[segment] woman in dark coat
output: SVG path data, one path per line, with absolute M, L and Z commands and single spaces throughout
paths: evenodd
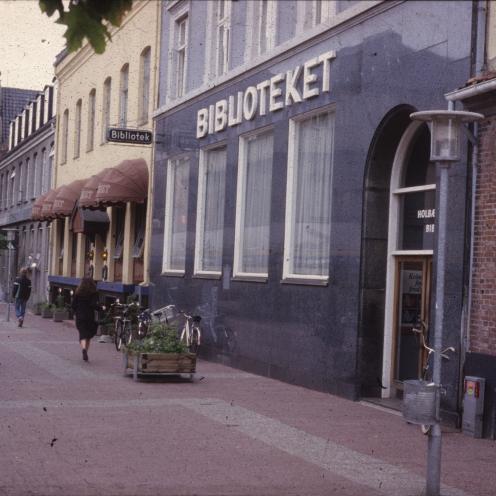
M 88 351 L 90 344 L 91 338 L 94 337 L 97 331 L 98 324 L 95 318 L 95 311 L 105 308 L 99 305 L 96 285 L 92 278 L 83 278 L 80 283 L 75 292 L 72 303 L 72 307 L 75 315 L 76 322 L 76 326 L 79 332 L 79 337 L 80 345 L 82 350 L 83 360 L 88 361 Z

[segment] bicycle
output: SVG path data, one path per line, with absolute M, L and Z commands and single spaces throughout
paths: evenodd
M 129 309 L 132 304 L 127 305 L 121 304 L 118 301 L 110 306 L 112 307 L 110 308 L 119 310 L 122 314 L 114 316 L 115 323 L 114 330 L 114 343 L 117 351 L 120 351 L 123 344 L 129 345 L 132 339 L 131 319 L 128 318 Z
M 181 317 L 185 319 L 184 325 L 181 330 L 179 339 L 188 349 L 189 353 L 196 353 L 201 343 L 201 330 L 199 324 L 201 320 L 201 316 L 197 315 L 190 315 L 183 311 L 177 309 L 176 305 L 169 305 L 153 312 L 153 316 L 157 318 L 159 322 L 162 322 L 162 318 L 165 317 L 165 323 L 169 325 Z
M 137 317 L 136 337 L 139 341 L 143 339 L 147 336 L 149 328 L 152 322 L 152 315 L 150 309 L 144 309 L 139 313 Z
M 412 331 L 419 336 L 421 342 L 421 346 L 427 351 L 427 358 L 424 363 L 422 369 L 422 373 L 421 380 L 428 382 L 431 378 L 430 369 L 431 371 L 432 359 L 433 355 L 437 352 L 432 348 L 428 346 L 426 340 L 427 326 L 424 321 L 420 321 L 417 325 L 420 325 L 420 328 L 415 327 L 417 326 L 412 327 Z M 448 361 L 450 358 L 447 354 L 447 352 L 455 352 L 455 348 L 451 346 L 444 349 L 440 352 L 440 356 Z M 421 424 L 421 430 L 424 435 L 428 435 L 432 427 L 431 425 Z

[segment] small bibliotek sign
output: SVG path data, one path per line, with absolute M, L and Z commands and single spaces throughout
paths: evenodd
M 153 140 L 153 135 L 151 131 L 137 130 L 117 128 L 109 128 L 107 132 L 107 138 L 109 142 L 125 143 L 134 144 L 152 144 Z

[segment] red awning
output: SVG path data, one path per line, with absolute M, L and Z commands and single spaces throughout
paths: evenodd
M 76 203 L 80 196 L 82 188 L 87 180 L 83 179 L 74 181 L 66 185 L 61 186 L 53 202 L 52 212 L 52 216 L 59 218 L 71 215 L 74 209 Z
M 142 159 L 124 160 L 117 166 L 107 171 L 102 177 L 97 189 L 96 198 L 96 203 L 100 206 L 108 206 L 131 202 L 142 203 L 146 200 L 148 192 L 148 168 L 145 160 Z
M 41 220 L 41 216 L 42 206 L 46 196 L 46 194 L 45 194 L 38 197 L 33 204 L 32 209 L 32 214 L 31 219 L 34 220 Z
M 55 217 L 52 214 L 53 203 L 60 189 L 61 188 L 56 188 L 49 191 L 45 196 L 41 209 L 40 220 L 51 220 Z
M 91 178 L 87 179 L 82 188 L 79 200 L 79 207 L 87 209 L 97 209 L 98 205 L 96 201 L 96 197 L 97 189 L 101 182 L 102 177 L 111 169 L 109 168 L 105 168 L 99 173 L 90 177 Z

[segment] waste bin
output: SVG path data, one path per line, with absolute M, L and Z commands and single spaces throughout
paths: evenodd
M 462 425 L 463 433 L 476 438 L 481 438 L 483 425 L 484 401 L 485 379 L 480 377 L 470 376 L 466 376 L 464 380 L 463 416 Z

